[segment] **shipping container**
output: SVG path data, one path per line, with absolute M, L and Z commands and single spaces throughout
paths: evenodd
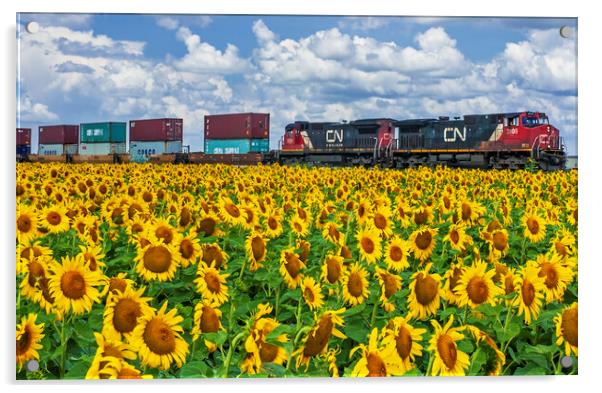
M 257 113 L 243 113 L 239 114 L 206 115 L 204 118 L 204 133 L 205 139 L 264 139 L 269 138 L 270 115 Z
M 31 152 L 31 147 L 26 145 L 20 145 L 16 146 L 16 155 L 25 156 L 30 154 Z
M 170 153 L 178 153 L 182 151 L 182 141 L 155 141 L 151 142 L 139 141 L 130 142 L 130 154 L 133 162 L 148 162 L 150 155 Z
M 126 143 L 80 143 L 79 148 L 79 155 L 101 155 L 118 154 L 122 154 L 126 153 Z
M 64 145 L 62 144 L 39 144 L 38 147 L 38 155 L 45 156 L 51 156 L 62 155 L 64 150 Z
M 127 126 L 125 122 L 99 122 L 97 123 L 85 123 L 80 125 L 80 143 L 122 143 L 126 142 L 126 130 Z
M 39 126 L 39 134 L 38 143 L 43 145 L 58 144 L 78 144 L 79 125 L 52 125 L 50 126 Z
M 267 152 L 269 151 L 269 140 L 265 139 L 205 139 L 205 154 L 244 154 L 252 152 L 258 153 Z
M 183 119 L 175 118 L 163 118 L 159 119 L 151 119 L 131 120 L 129 124 L 129 129 L 130 141 L 182 141 L 183 135 Z
M 19 146 L 31 146 L 31 128 L 16 128 L 16 145 Z

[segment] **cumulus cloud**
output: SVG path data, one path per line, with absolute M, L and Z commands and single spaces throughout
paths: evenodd
M 19 100 L 18 115 L 18 121 L 45 121 L 54 120 L 58 119 L 58 115 L 50 111 L 47 105 L 33 102 L 29 97 L 23 97 Z
M 388 17 L 344 17 L 338 24 L 339 28 L 344 29 L 348 29 L 364 31 L 380 29 L 386 26 L 390 23 L 392 19 Z
M 163 17 L 158 17 L 157 20 L 157 25 L 166 29 L 170 30 L 174 30 L 178 28 L 179 26 L 179 22 L 175 17 L 165 16 Z

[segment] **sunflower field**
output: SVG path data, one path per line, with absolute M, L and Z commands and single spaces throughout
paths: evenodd
M 265 166 L 105 164 L 16 164 L 16 379 L 99 379 L 132 378 L 427 376 L 578 374 L 577 172 L 490 171 L 424 167 L 404 170 Z

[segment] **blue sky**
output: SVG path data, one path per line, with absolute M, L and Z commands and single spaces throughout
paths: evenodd
M 194 150 L 202 149 L 202 127 L 204 114 L 246 111 L 263 111 L 272 113 L 271 145 L 275 147 L 285 124 L 297 119 L 336 120 L 378 116 L 404 118 L 527 110 L 545 111 L 560 129 L 571 154 L 577 154 L 577 73 L 576 38 L 561 38 L 558 28 L 567 25 L 577 30 L 576 19 L 500 18 L 439 18 L 397 17 L 172 15 L 86 14 L 17 14 L 20 63 L 18 67 L 18 125 L 37 129 L 38 125 L 49 124 L 175 116 L 185 118 L 185 142 Z M 23 28 L 30 21 L 37 21 L 41 28 L 32 35 Z

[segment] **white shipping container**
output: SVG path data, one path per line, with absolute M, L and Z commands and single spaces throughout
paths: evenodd
M 178 153 L 182 151 L 182 141 L 130 141 L 130 156 L 133 162 L 146 162 L 149 158 L 152 155 L 168 153 Z
M 96 155 L 119 154 L 126 154 L 126 143 L 80 143 L 79 148 L 79 155 Z
M 64 150 L 63 144 L 39 144 L 38 147 L 38 154 L 41 155 L 62 155 Z

